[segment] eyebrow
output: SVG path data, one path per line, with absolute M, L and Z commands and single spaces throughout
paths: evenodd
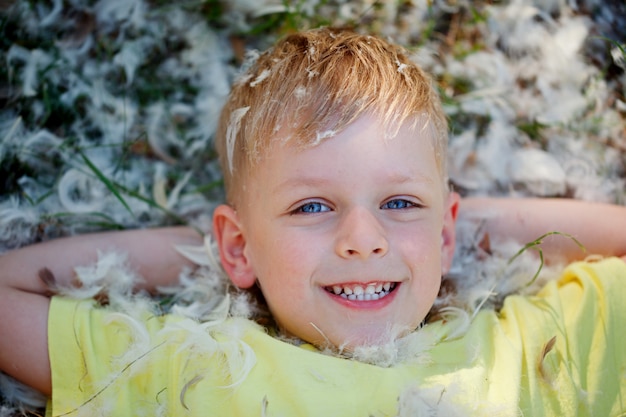
M 275 187 L 274 191 L 285 190 L 283 189 L 301 186 L 314 187 L 324 185 L 332 181 L 330 178 L 323 178 L 303 175 L 301 176 L 291 177 L 280 183 Z
M 333 181 L 333 178 L 328 178 L 313 176 L 309 176 L 305 174 L 290 178 L 278 184 L 275 188 L 275 190 L 281 190 L 287 188 L 299 186 L 314 187 L 325 185 Z M 408 175 L 403 173 L 394 172 L 385 176 L 385 181 L 391 184 L 398 185 L 414 182 L 417 182 L 431 184 L 435 183 L 435 179 L 432 177 L 419 172 L 417 172 L 412 175 Z

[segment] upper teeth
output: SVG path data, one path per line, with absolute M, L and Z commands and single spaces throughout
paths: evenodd
M 353 300 L 364 301 L 377 300 L 387 295 L 395 287 L 395 283 L 385 282 L 387 283 L 374 283 L 366 285 L 336 285 L 332 286 L 332 292 L 346 299 Z

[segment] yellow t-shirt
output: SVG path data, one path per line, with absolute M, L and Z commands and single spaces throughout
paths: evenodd
M 489 309 L 478 313 L 464 336 L 449 340 L 450 323 L 436 322 L 419 330 L 421 340 L 438 340 L 426 354 L 387 368 L 322 354 L 308 345 L 295 346 L 273 338 L 251 321 L 240 319 L 202 323 L 171 315 L 158 318 L 145 314 L 139 319 L 95 307 L 92 302 L 53 298 L 49 322 L 49 347 L 52 370 L 53 395 L 47 410 L 47 416 L 391 416 L 395 415 L 558 416 L 626 416 L 626 263 L 614 258 L 597 263 L 576 263 L 567 267 L 560 281 L 549 283 L 540 293 L 533 297 L 509 296 L 499 314 Z

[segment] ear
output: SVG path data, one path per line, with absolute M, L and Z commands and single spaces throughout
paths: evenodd
M 456 237 L 456 229 L 455 229 L 460 199 L 459 193 L 454 192 L 450 192 L 445 203 L 445 209 L 442 233 L 442 273 L 446 274 L 449 270 L 451 266 L 454 254 Z
M 214 210 L 213 219 L 213 231 L 218 247 L 222 266 L 235 286 L 242 288 L 249 288 L 255 283 L 256 279 L 250 260 L 246 255 L 246 238 L 238 214 L 232 207 L 225 205 L 220 205 Z

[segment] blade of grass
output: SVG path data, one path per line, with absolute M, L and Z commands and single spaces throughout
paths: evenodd
M 75 150 L 81 157 L 85 163 L 95 175 L 96 175 L 124 206 L 133 217 L 135 216 L 130 207 L 122 196 L 121 192 L 146 203 L 151 207 L 159 209 L 179 223 L 184 225 L 188 224 L 187 220 L 157 203 L 152 199 L 144 196 L 133 190 L 129 189 L 121 184 L 106 177 L 80 149 Z
M 21 195 L 32 205 L 30 206 L 36 206 L 38 205 L 53 194 L 54 194 L 54 190 L 51 189 L 36 199 L 34 199 L 28 195 L 29 194 L 24 191 L 23 190 Z
M 105 220 L 101 221 L 85 221 L 84 224 L 88 225 L 104 227 L 108 229 L 124 230 L 126 227 L 116 221 L 105 213 L 97 212 L 91 212 L 83 213 L 79 214 L 70 212 L 56 212 L 58 213 L 49 214 L 48 217 L 53 219 L 56 218 L 70 217 L 68 218 L 90 216 L 99 217 Z
M 530 249 L 538 251 L 540 262 L 538 269 L 531 280 L 527 283 L 525 287 L 528 287 L 534 283 L 538 277 L 544 265 L 544 259 L 543 250 L 541 249 L 541 245 L 546 237 L 554 235 L 558 235 L 566 237 L 572 240 L 583 252 L 587 249 L 576 238 L 569 234 L 563 232 L 553 231 L 544 234 L 532 241 L 526 244 L 514 255 L 509 259 L 507 265 L 509 265 L 525 252 Z
M 175 220 L 180 224 L 185 224 L 189 223 L 184 218 L 162 206 L 157 203 L 152 199 L 144 196 L 137 192 L 126 187 L 118 182 L 108 179 L 84 154 L 79 150 L 77 150 L 87 165 L 93 172 L 117 198 L 134 218 L 135 216 L 130 207 L 122 196 L 122 193 L 146 203 L 151 207 L 159 209 Z
M 182 217 L 168 209 L 160 205 L 150 198 L 144 196 L 133 190 L 131 190 L 120 184 L 114 182 L 115 186 L 119 188 L 121 191 L 130 196 L 146 203 L 152 207 L 158 209 L 162 211 L 180 223 L 186 225 L 188 222 Z
M 135 217 L 134 213 L 130 207 L 118 191 L 114 183 L 107 178 L 87 157 L 79 148 L 77 151 L 85 163 L 92 171 L 96 176 L 113 194 L 122 204 L 133 217 Z
M 620 50 L 625 57 L 626 57 L 626 48 L 621 43 L 616 40 L 603 36 L 594 36 L 594 38 L 600 39 L 606 41 L 607 41 L 612 44 Z
M 192 190 L 192 193 L 203 193 L 208 192 L 216 188 L 223 186 L 223 179 L 219 179 L 203 185 L 201 185 L 197 187 Z

